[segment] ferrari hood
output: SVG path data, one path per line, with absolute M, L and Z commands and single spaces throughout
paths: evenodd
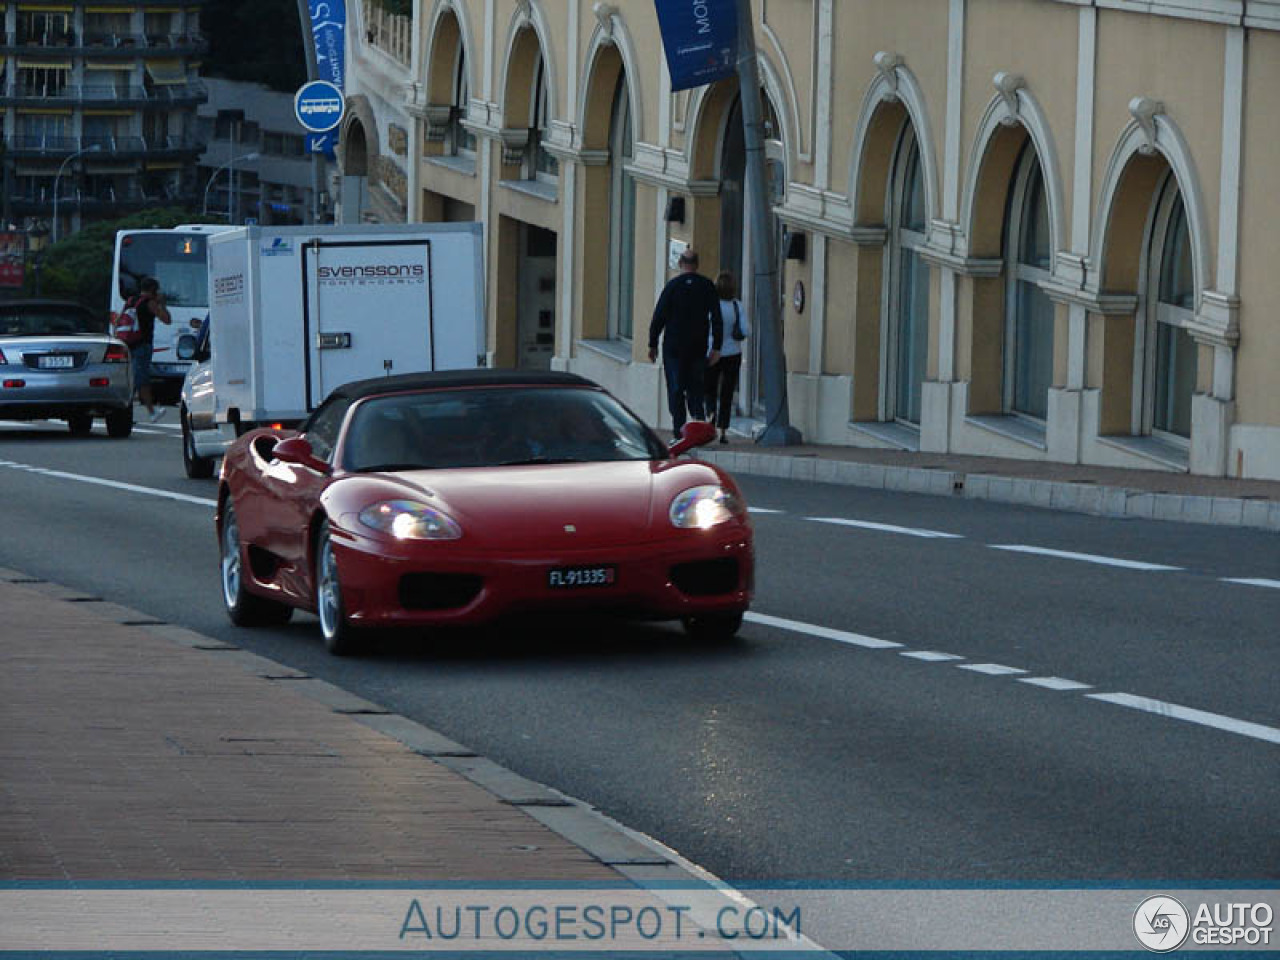
M 446 511 L 462 527 L 464 539 L 474 544 L 503 545 L 513 550 L 576 549 L 643 539 L 658 519 L 665 521 L 667 503 L 655 503 L 655 492 L 659 486 L 656 465 L 646 460 L 604 463 L 518 466 L 465 470 L 403 472 L 398 478 L 419 489 L 426 500 Z

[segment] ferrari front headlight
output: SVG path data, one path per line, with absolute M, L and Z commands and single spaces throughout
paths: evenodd
M 461 529 L 455 521 L 446 514 L 427 505 L 407 500 L 390 500 L 374 504 L 361 511 L 358 516 L 361 523 L 374 530 L 391 535 L 402 540 L 457 540 L 463 535 Z
M 730 520 L 745 513 L 745 505 L 735 494 L 719 485 L 705 485 L 686 490 L 674 498 L 669 511 L 670 520 L 675 527 L 689 529 L 707 529 Z

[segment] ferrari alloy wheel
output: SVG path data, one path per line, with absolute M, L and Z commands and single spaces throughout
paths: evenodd
M 90 435 L 92 428 L 92 418 L 91 414 L 76 413 L 68 416 L 67 421 L 69 432 L 74 436 L 81 437 Z
M 245 588 L 245 573 L 237 520 L 233 506 L 228 499 L 226 507 L 220 542 L 220 570 L 224 605 L 231 621 L 237 626 L 246 627 L 280 625 L 288 622 L 292 615 L 292 607 L 251 594 Z
M 129 438 L 133 428 L 133 410 L 130 406 L 108 412 L 105 417 L 107 432 L 109 437 L 119 439 Z
M 316 574 L 316 607 L 323 639 L 327 650 L 335 656 L 346 656 L 358 653 L 362 646 L 362 640 L 359 629 L 349 624 L 343 600 L 339 568 L 333 547 L 329 525 L 326 520 L 321 526 L 317 540 L 315 564 Z
M 742 625 L 744 615 L 740 612 L 732 614 L 715 614 L 687 617 L 682 620 L 686 633 L 696 640 L 709 642 L 726 641 L 733 639 Z
M 183 447 L 183 460 L 185 472 L 188 478 L 197 479 L 207 479 L 213 475 L 214 462 L 212 458 L 201 457 L 197 452 L 188 414 L 183 407 L 180 412 Z

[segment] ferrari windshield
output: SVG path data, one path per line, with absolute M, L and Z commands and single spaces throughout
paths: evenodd
M 94 317 L 90 311 L 68 306 L 0 305 L 0 336 L 53 336 L 104 333 L 105 325 Z
M 667 457 L 666 448 L 650 430 L 608 394 L 597 390 L 567 387 L 506 387 L 433 391 L 371 398 L 358 405 L 348 428 L 342 454 L 343 468 L 352 471 L 378 471 L 507 466 L 511 465 L 660 459 Z

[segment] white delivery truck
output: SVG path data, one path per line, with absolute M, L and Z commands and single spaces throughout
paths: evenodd
M 486 349 L 482 225 L 478 223 L 277 227 L 246 227 L 211 236 L 208 244 L 209 332 L 183 387 L 181 411 L 185 468 L 189 477 L 208 476 L 228 443 L 247 429 L 264 424 L 294 425 L 307 417 L 335 387 L 350 381 L 383 375 L 483 366 Z

